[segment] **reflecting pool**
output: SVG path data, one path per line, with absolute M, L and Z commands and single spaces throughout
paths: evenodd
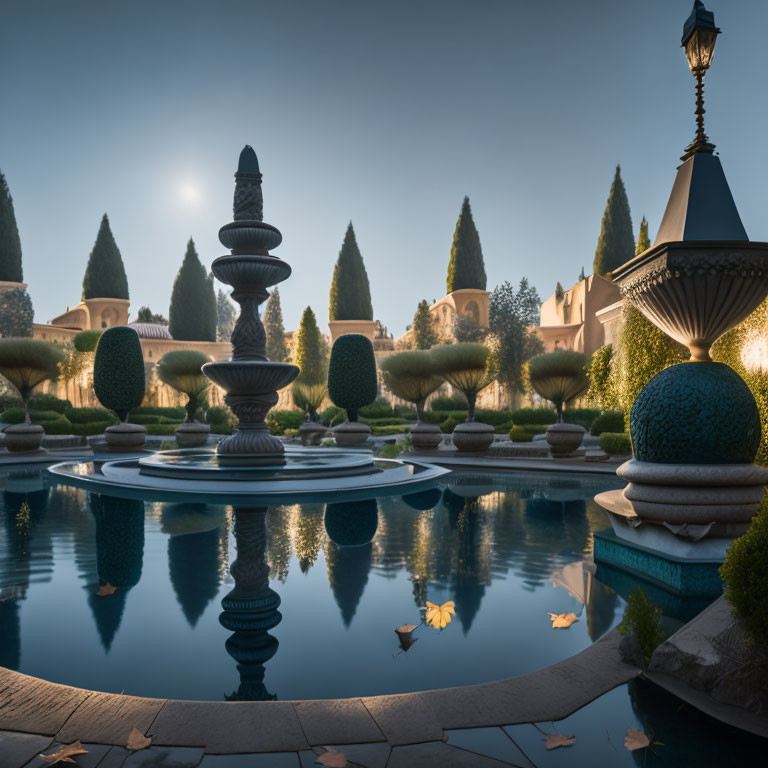
M 596 578 L 591 560 L 592 532 L 608 527 L 607 515 L 590 500 L 596 493 L 622 486 L 614 476 L 455 472 L 435 488 L 410 495 L 344 503 L 239 508 L 212 503 L 170 503 L 105 496 L 54 482 L 45 469 L 7 471 L 0 476 L 3 521 L 0 530 L 0 665 L 60 683 L 136 695 L 190 699 L 297 699 L 374 695 L 484 682 L 532 671 L 577 653 L 618 623 L 624 606 L 622 598 Z M 394 630 L 404 624 L 420 625 L 428 601 L 438 604 L 454 600 L 456 617 L 443 631 L 419 625 L 402 647 Z M 568 630 L 553 630 L 548 613 L 572 613 L 579 618 Z

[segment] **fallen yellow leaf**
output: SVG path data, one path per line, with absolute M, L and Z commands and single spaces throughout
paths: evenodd
M 624 745 L 627 750 L 632 751 L 645 748 L 650 745 L 650 739 L 643 732 L 628 728 L 624 740 Z
M 46 762 L 52 765 L 59 762 L 66 763 L 75 763 L 70 756 L 87 753 L 88 751 L 82 748 L 80 739 L 71 744 L 62 746 L 55 752 L 49 755 L 38 755 Z
M 552 621 L 552 628 L 569 628 L 573 623 L 577 621 L 577 616 L 573 613 L 561 614 L 547 613 Z
M 99 590 L 96 594 L 96 596 L 108 596 L 113 594 L 117 591 L 117 587 L 115 587 L 108 583 L 100 586 Z
M 566 736 L 559 734 L 547 734 L 545 739 L 546 745 L 546 749 L 549 750 L 555 749 L 561 747 L 568 747 L 573 745 L 575 741 L 575 736 Z
M 145 737 L 142 732 L 135 727 L 133 727 L 129 735 L 125 748 L 129 750 L 134 750 L 136 751 L 141 750 L 149 746 L 152 740 L 151 737 Z
M 341 752 L 329 749 L 316 759 L 316 763 L 326 767 L 324 768 L 345 768 L 348 764 L 345 754 Z
M 454 601 L 448 601 L 439 606 L 428 601 L 426 603 L 427 610 L 426 617 L 426 624 L 441 629 L 445 627 L 452 621 L 452 617 L 455 613 L 454 606 Z

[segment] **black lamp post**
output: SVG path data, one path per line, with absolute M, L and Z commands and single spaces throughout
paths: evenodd
M 685 48 L 686 56 L 692 73 L 696 79 L 696 116 L 697 128 L 695 140 L 686 148 L 682 161 L 686 160 L 698 153 L 712 154 L 715 148 L 704 131 L 704 116 L 703 79 L 713 59 L 717 36 L 722 31 L 715 26 L 713 13 L 706 10 L 701 0 L 695 0 L 692 11 L 684 25 L 682 44 Z

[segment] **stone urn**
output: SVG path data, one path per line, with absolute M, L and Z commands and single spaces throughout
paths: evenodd
M 146 436 L 146 429 L 144 426 L 125 422 L 121 422 L 120 424 L 107 428 L 104 433 L 105 439 L 110 450 L 117 451 L 131 451 L 143 448 Z
M 584 428 L 578 425 L 563 423 L 556 423 L 549 426 L 546 431 L 546 439 L 553 457 L 559 458 L 572 456 L 580 447 L 586 432 Z
M 210 433 L 210 425 L 195 421 L 185 422 L 176 429 L 175 434 L 179 447 L 184 448 L 198 447 L 206 444 Z
M 344 446 L 364 444 L 371 435 L 371 429 L 369 425 L 357 421 L 353 422 L 347 421 L 333 429 L 333 434 L 337 445 Z
M 42 425 L 21 423 L 7 427 L 5 431 L 5 447 L 12 452 L 31 452 L 41 450 L 41 446 L 45 433 Z
M 325 426 L 318 422 L 311 420 L 308 415 L 306 420 L 298 429 L 300 439 L 303 446 L 316 446 L 320 445 L 321 441 L 327 430 Z
M 413 450 L 419 451 L 424 450 L 436 451 L 443 439 L 443 434 L 438 425 L 419 422 L 410 429 L 411 441 Z
M 493 426 L 478 422 L 472 421 L 459 424 L 454 428 L 452 435 L 453 444 L 459 451 L 470 452 L 480 452 L 485 451 L 493 444 L 495 432 Z

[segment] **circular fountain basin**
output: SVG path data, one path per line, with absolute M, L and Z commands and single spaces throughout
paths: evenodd
M 186 449 L 160 452 L 147 457 L 100 462 L 64 462 L 48 467 L 52 474 L 66 479 L 67 483 L 120 496 L 122 491 L 133 496 L 140 490 L 163 500 L 194 497 L 201 502 L 220 500 L 225 495 L 229 503 L 278 503 L 282 500 L 327 501 L 351 500 L 419 491 L 427 488 L 450 471 L 427 463 L 375 458 L 370 450 L 342 451 L 331 448 L 306 448 L 289 445 L 284 454 L 273 461 L 256 465 L 220 465 L 214 450 Z

